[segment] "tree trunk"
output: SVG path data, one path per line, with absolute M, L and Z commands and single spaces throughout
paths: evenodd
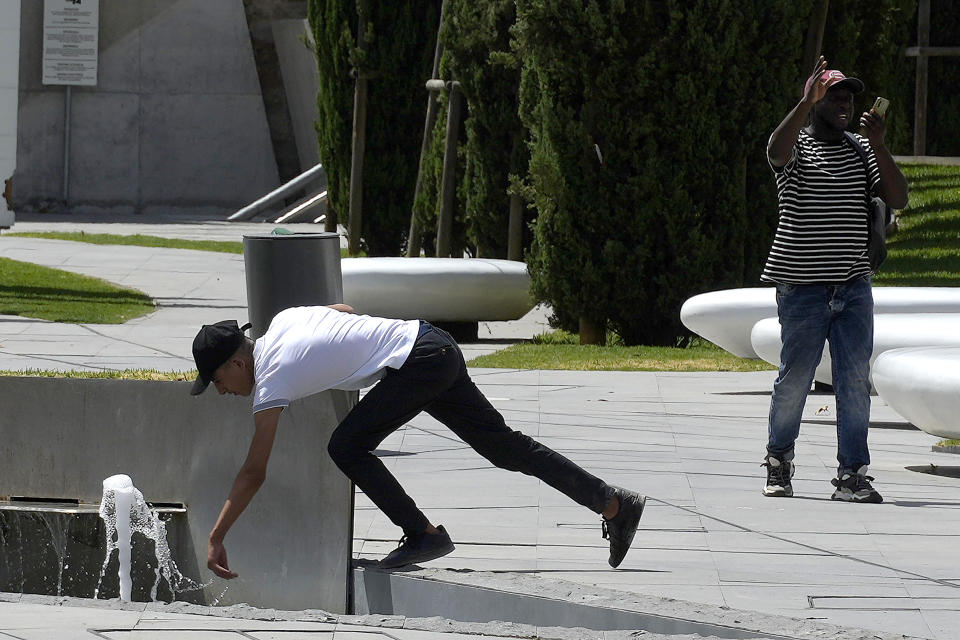
M 814 70 L 821 53 L 822 44 L 827 15 L 829 0 L 816 0 L 813 6 L 809 20 L 801 71 L 802 76 L 806 79 Z
M 579 337 L 581 345 L 600 345 L 602 346 L 606 344 L 606 333 L 605 326 L 595 323 L 591 320 L 584 317 L 580 317 L 579 322 Z

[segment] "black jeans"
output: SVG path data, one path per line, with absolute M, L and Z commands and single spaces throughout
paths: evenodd
M 408 358 L 400 369 L 388 369 L 386 374 L 361 400 L 334 431 L 328 444 L 328 451 L 336 465 L 406 534 L 420 533 L 428 527 L 429 521 L 379 459 L 371 453 L 391 433 L 424 410 L 449 428 L 466 443 L 497 467 L 537 477 L 575 501 L 597 513 L 603 511 L 613 494 L 612 488 L 563 456 L 523 434 L 507 427 L 502 416 L 481 393 L 469 376 L 460 349 L 449 334 L 423 322 L 420 333 Z

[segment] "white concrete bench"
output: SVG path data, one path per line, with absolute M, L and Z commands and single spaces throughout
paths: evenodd
M 687 328 L 739 357 L 754 358 L 759 357 L 751 344 L 751 332 L 755 324 L 763 319 L 777 315 L 775 287 L 721 290 L 697 295 L 688 299 L 681 308 L 681 320 Z M 960 313 L 960 287 L 873 287 L 875 314 L 898 313 Z
M 960 313 L 888 313 L 874 315 L 874 344 L 871 363 L 882 353 L 895 349 L 932 346 L 942 347 L 960 347 Z M 780 351 L 782 344 L 780 338 L 780 324 L 776 317 L 764 319 L 756 323 L 751 333 L 752 346 L 760 358 L 774 365 L 779 365 Z M 831 360 L 828 348 L 825 343 L 822 357 L 815 374 L 815 381 L 827 384 L 832 384 Z
M 944 438 L 960 439 L 960 347 L 921 347 L 895 349 L 884 352 L 875 361 L 873 367 L 873 382 L 878 394 L 893 410 L 925 432 Z
M 530 283 L 525 264 L 521 262 L 495 259 L 417 258 L 384 257 L 345 259 L 341 261 L 344 301 L 359 313 L 399 319 L 425 319 L 433 322 L 468 323 L 515 320 L 524 316 L 534 305 L 529 293 Z

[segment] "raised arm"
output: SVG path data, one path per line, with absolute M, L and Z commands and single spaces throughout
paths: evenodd
M 277 407 L 254 413 L 255 432 L 245 461 L 235 479 L 230 493 L 210 534 L 208 544 L 208 566 L 218 577 L 230 579 L 239 575 L 229 569 L 224 541 L 226 534 L 250 502 L 265 480 L 267 465 L 271 452 L 282 407 Z
M 767 148 L 767 155 L 771 164 L 776 167 L 783 167 L 791 158 L 793 148 L 797 141 L 801 128 L 806 124 L 809 113 L 815 103 L 822 99 L 827 89 L 826 84 L 820 78 L 827 66 L 826 60 L 821 56 L 812 75 L 806 84 L 803 98 L 787 115 L 770 137 Z
M 875 154 L 879 173 L 879 189 L 880 195 L 889 206 L 895 209 L 902 209 L 908 205 L 908 185 L 906 179 L 902 173 L 885 145 L 885 134 L 886 122 L 885 117 L 879 116 L 871 111 L 863 114 L 860 123 L 866 130 L 866 136 Z

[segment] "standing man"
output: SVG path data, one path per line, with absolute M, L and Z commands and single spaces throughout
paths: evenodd
M 610 541 L 609 565 L 618 567 L 633 541 L 645 504 L 645 496 L 604 483 L 561 455 L 505 425 L 504 419 L 470 380 L 461 351 L 449 334 L 423 321 L 407 321 L 356 315 L 348 305 L 339 304 L 328 307 L 301 307 L 286 309 L 275 316 L 265 334 L 254 343 L 233 320 L 203 326 L 193 342 L 193 353 L 199 374 L 190 393 L 197 396 L 212 382 L 220 394 L 253 395 L 254 433 L 248 454 L 208 540 L 208 567 L 223 579 L 237 577 L 229 568 L 223 539 L 266 478 L 266 471 L 281 412 L 294 400 L 329 389 L 353 390 L 376 384 L 349 413 L 332 434 L 327 450 L 338 467 L 404 532 L 399 546 L 380 562 L 382 568 L 393 568 L 440 558 L 455 549 L 443 526 L 434 526 L 372 451 L 391 433 L 425 410 L 497 467 L 534 476 L 602 516 L 602 533 Z
M 775 284 L 782 343 L 779 374 L 774 384 L 769 415 L 765 496 L 793 496 L 794 450 L 805 402 L 826 340 L 829 344 L 837 412 L 838 464 L 832 499 L 853 502 L 883 502 L 866 473 L 870 460 L 867 442 L 870 411 L 869 362 L 873 347 L 873 304 L 870 267 L 866 252 L 868 214 L 866 191 L 876 191 L 893 209 L 907 206 L 907 183 L 884 144 L 885 120 L 872 112 L 861 115 L 860 122 L 867 136 L 857 136 L 867 154 L 867 165 L 843 133 L 853 122 L 854 95 L 864 90 L 863 82 L 828 68 L 822 55 L 812 76 L 806 81 L 802 98 L 771 135 L 767 149 L 768 161 L 777 178 L 780 222 L 761 279 Z

